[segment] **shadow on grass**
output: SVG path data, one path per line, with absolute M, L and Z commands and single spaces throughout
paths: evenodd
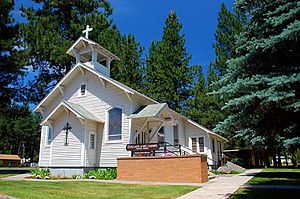
M 0 174 L 21 174 L 30 173 L 30 170 L 26 169 L 15 169 L 17 170 L 9 169 L 1 169 L 0 172 Z
M 229 199 L 279 199 L 286 198 L 291 199 L 298 198 L 300 193 L 300 190 L 284 190 L 266 189 L 240 189 Z
M 300 185 L 300 172 L 261 172 L 254 176 L 256 177 L 251 180 L 250 180 L 248 184 L 257 185 Z

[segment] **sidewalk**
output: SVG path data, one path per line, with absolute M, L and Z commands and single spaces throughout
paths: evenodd
M 261 171 L 261 169 L 251 169 L 239 175 L 225 176 L 220 176 L 217 178 L 211 180 L 207 183 L 202 185 L 203 187 L 196 190 L 178 198 L 179 199 L 199 199 L 197 198 L 206 199 L 224 199 L 228 198 L 237 190 L 248 181 L 255 175 Z

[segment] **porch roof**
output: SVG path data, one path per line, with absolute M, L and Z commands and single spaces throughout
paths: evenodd
M 80 105 L 65 101 L 63 102 L 76 112 L 84 118 L 95 121 L 100 121 L 100 119 L 99 119 L 93 114 L 84 108 Z M 102 120 L 101 122 L 103 122 Z
M 137 110 L 130 115 L 129 118 L 139 118 L 154 117 L 158 116 L 167 105 L 166 103 L 161 103 L 157 104 L 152 104 L 144 106 L 142 106 Z
M 74 114 L 80 119 L 86 120 L 84 119 L 86 119 L 98 122 L 104 123 L 104 121 L 103 121 L 98 118 L 93 114 L 80 105 L 65 101 L 64 99 L 53 111 L 53 112 L 49 114 L 49 116 L 40 124 L 42 125 L 45 123 L 57 114 L 59 110 L 60 110 L 63 108 L 68 110 Z

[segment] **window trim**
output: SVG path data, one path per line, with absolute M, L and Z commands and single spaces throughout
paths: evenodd
M 123 133 L 124 129 L 124 108 L 121 106 L 117 105 L 113 107 L 110 107 L 110 108 L 106 110 L 106 114 L 105 131 L 105 143 L 121 143 L 123 142 L 124 132 Z M 122 110 L 121 127 L 121 139 L 119 140 L 109 140 L 109 111 L 115 108 L 118 108 Z
M 173 125 L 173 144 L 175 145 L 179 145 L 179 125 L 177 124 L 175 125 Z M 175 143 L 175 127 L 177 130 L 176 134 L 177 132 L 177 137 L 176 140 L 177 138 L 177 143 Z
M 205 136 L 190 136 L 189 139 L 189 147 L 192 151 L 192 138 L 196 138 L 196 141 L 197 153 L 206 153 L 205 138 Z M 200 147 L 199 138 L 203 138 L 203 152 L 200 151 Z
M 50 124 L 42 126 L 42 128 L 46 127 L 46 132 L 44 132 L 45 134 L 45 147 L 50 147 L 51 143 L 52 145 L 53 137 L 53 126 Z M 49 143 L 49 140 L 49 133 L 51 133 L 51 139 Z

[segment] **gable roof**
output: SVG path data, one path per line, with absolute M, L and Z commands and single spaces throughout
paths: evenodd
M 158 102 L 150 98 L 119 82 L 111 78 L 105 76 L 99 72 L 82 63 L 78 63 L 59 81 L 49 94 L 44 97 L 43 99 L 36 107 L 33 111 L 35 112 L 39 112 L 39 109 L 58 89 L 59 91 L 59 87 L 63 85 L 63 83 L 67 81 L 69 77 L 81 68 L 86 70 L 92 73 L 109 83 L 113 85 L 127 93 L 130 94 L 134 95 L 135 94 L 153 103 L 158 103 Z
M 68 49 L 66 53 L 74 57 L 75 57 L 74 52 L 71 50 L 76 49 L 76 47 L 80 45 L 80 43 L 84 42 L 90 44 L 88 45 L 93 45 L 98 50 L 106 56 L 110 58 L 112 59 L 110 60 L 120 60 L 119 57 L 118 57 L 103 47 L 97 43 L 91 40 L 81 36 L 82 37 L 79 37 L 73 45 Z
M 175 111 L 171 109 L 170 109 L 172 112 L 181 117 L 189 123 L 202 130 L 209 134 L 217 137 L 227 142 L 228 142 L 228 140 L 220 135 L 216 133 L 215 133 L 199 124 L 196 122 L 186 117 L 179 113 L 178 113 Z
M 151 104 L 146 106 L 142 106 L 136 111 L 129 116 L 129 118 L 139 118 L 150 117 L 154 117 L 158 116 L 165 107 L 167 107 L 167 104 L 165 103 L 160 103 L 158 104 Z
M 54 88 L 37 106 L 34 110 L 35 112 L 39 112 L 39 109 L 42 105 L 55 91 L 59 89 L 59 85 L 60 87 L 72 74 L 76 72 L 77 69 L 81 68 L 91 72 L 92 73 L 103 79 L 107 82 L 113 85 L 122 90 L 128 94 L 136 95 L 147 100 L 153 104 L 148 105 L 146 106 L 150 106 L 145 110 L 139 114 L 138 113 L 134 113 L 132 114 L 137 114 L 139 115 L 132 115 L 132 119 L 134 117 L 140 117 L 147 114 L 152 115 L 159 109 L 161 110 L 159 107 L 166 103 L 162 103 L 162 104 L 135 90 L 113 79 L 105 76 L 99 72 L 82 63 L 78 63 L 60 80 Z M 215 133 L 199 124 L 184 116 L 171 109 L 170 109 L 172 112 L 178 115 L 183 118 L 188 122 L 193 125 L 203 130 L 208 133 L 208 134 L 213 135 L 225 141 L 229 141 L 227 139 L 216 133 Z M 152 106 L 150 105 L 158 105 L 156 106 Z
M 86 119 L 98 122 L 104 123 L 105 122 L 98 118 L 90 112 L 80 105 L 65 101 L 64 99 L 49 115 L 48 117 L 44 119 L 41 123 L 41 125 L 45 124 L 54 114 L 58 112 L 60 108 L 65 108 L 72 112 L 74 114 L 79 118 L 84 120 Z

